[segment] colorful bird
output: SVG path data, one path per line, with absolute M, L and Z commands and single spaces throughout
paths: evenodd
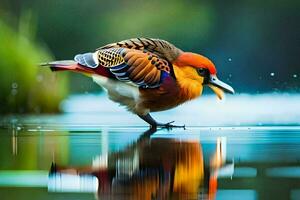
M 130 111 L 136 114 L 153 127 L 179 127 L 172 124 L 174 121 L 167 123 L 159 123 L 151 117 L 150 112 L 154 112 L 166 110 L 173 108 L 185 102 L 200 96 L 202 93 L 203 85 L 209 86 L 221 100 L 226 92 L 234 94 L 233 88 L 225 83 L 219 80 L 216 75 L 217 71 L 212 61 L 205 57 L 199 54 L 189 52 L 185 52 L 165 40 L 148 38 L 134 38 L 114 43 L 109 44 L 99 48 L 94 52 L 75 55 L 74 60 L 55 61 L 47 63 L 41 64 L 41 66 L 49 66 L 54 71 L 69 70 L 82 73 L 91 77 L 98 84 L 106 90 L 110 99 L 124 106 Z

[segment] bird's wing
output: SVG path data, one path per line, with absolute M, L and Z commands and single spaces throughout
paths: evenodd
M 131 82 L 138 86 L 146 88 L 154 88 L 159 86 L 162 82 L 170 73 L 172 69 L 172 65 L 164 59 L 160 58 L 153 53 L 140 51 L 140 50 L 124 48 L 111 48 L 107 49 L 100 49 L 93 53 L 80 54 L 75 57 L 75 61 L 84 66 L 95 69 L 103 67 L 109 69 L 110 71 L 118 80 L 123 81 Z
M 119 42 L 108 44 L 97 49 L 97 50 L 113 48 L 124 48 L 140 50 L 148 51 L 154 53 L 160 57 L 165 59 L 169 61 L 169 62 L 173 62 L 182 52 L 183 51 L 176 47 L 172 44 L 164 40 L 159 39 L 147 38 L 131 38 L 133 39 L 124 40 Z

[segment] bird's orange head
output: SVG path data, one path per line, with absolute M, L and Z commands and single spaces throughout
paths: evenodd
M 215 66 L 211 60 L 206 57 L 199 54 L 188 52 L 182 52 L 173 63 L 179 67 L 189 66 L 195 69 L 196 70 L 198 75 L 204 78 L 203 86 L 204 85 L 208 85 L 217 95 L 221 100 L 224 96 L 223 92 L 227 92 L 232 94 L 234 93 L 234 89 L 229 85 L 219 80 L 216 75 L 217 71 Z
M 217 72 L 216 68 L 212 61 L 206 57 L 199 54 L 188 52 L 184 52 L 178 56 L 174 63 L 175 64 L 178 66 L 191 66 L 195 68 L 204 68 L 208 70 L 210 74 L 215 75 Z

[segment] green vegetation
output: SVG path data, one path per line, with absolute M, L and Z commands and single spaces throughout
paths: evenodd
M 39 69 L 37 65 L 41 62 L 47 60 L 51 60 L 51 57 L 45 48 L 44 48 L 35 41 L 34 36 L 34 28 L 31 15 L 28 13 L 20 18 L 17 30 L 8 25 L 2 20 L 0 18 L 0 42 L 1 46 L 0 51 L 0 73 L 1 77 L 0 82 L 0 100 L 1 104 L 0 109 L 0 113 L 4 113 L 53 112 L 57 112 L 59 103 L 67 94 L 67 80 L 64 75 L 56 76 L 46 69 Z
M 56 111 L 60 100 L 68 93 L 80 93 L 101 92 L 101 88 L 89 79 L 80 74 L 63 72 L 55 74 L 46 69 L 38 69 L 36 63 L 54 60 L 72 59 L 77 53 L 93 51 L 98 47 L 108 43 L 135 37 L 146 37 L 161 38 L 169 41 L 186 51 L 193 51 L 204 55 L 212 59 L 218 70 L 219 77 L 234 87 L 237 92 L 247 93 L 282 92 L 300 92 L 299 48 L 295 41 L 299 41 L 298 31 L 300 16 L 300 1 L 288 0 L 284 2 L 267 0 L 268 1 L 250 0 L 228 2 L 224 1 L 190 0 L 162 0 L 140 1 L 136 0 L 124 1 L 117 0 L 113 1 L 97 0 L 82 1 L 66 0 L 28 0 L 24 1 L 16 0 L 2 0 L 0 10 L 0 113 L 17 112 L 51 112 Z M 30 15 L 23 15 L 24 11 L 29 10 L 33 13 L 34 21 Z M 70 83 L 68 89 L 66 79 L 68 73 Z M 41 41 L 47 45 L 47 49 L 37 42 Z

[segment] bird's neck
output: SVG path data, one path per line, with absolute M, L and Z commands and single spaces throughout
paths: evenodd
M 175 65 L 174 66 L 174 72 L 178 83 L 180 88 L 180 91 L 182 98 L 186 98 L 186 100 L 190 100 L 195 98 L 201 95 L 202 93 L 203 87 L 202 82 L 203 84 L 204 79 L 198 75 L 196 70 L 194 68 L 187 66 L 179 67 Z

